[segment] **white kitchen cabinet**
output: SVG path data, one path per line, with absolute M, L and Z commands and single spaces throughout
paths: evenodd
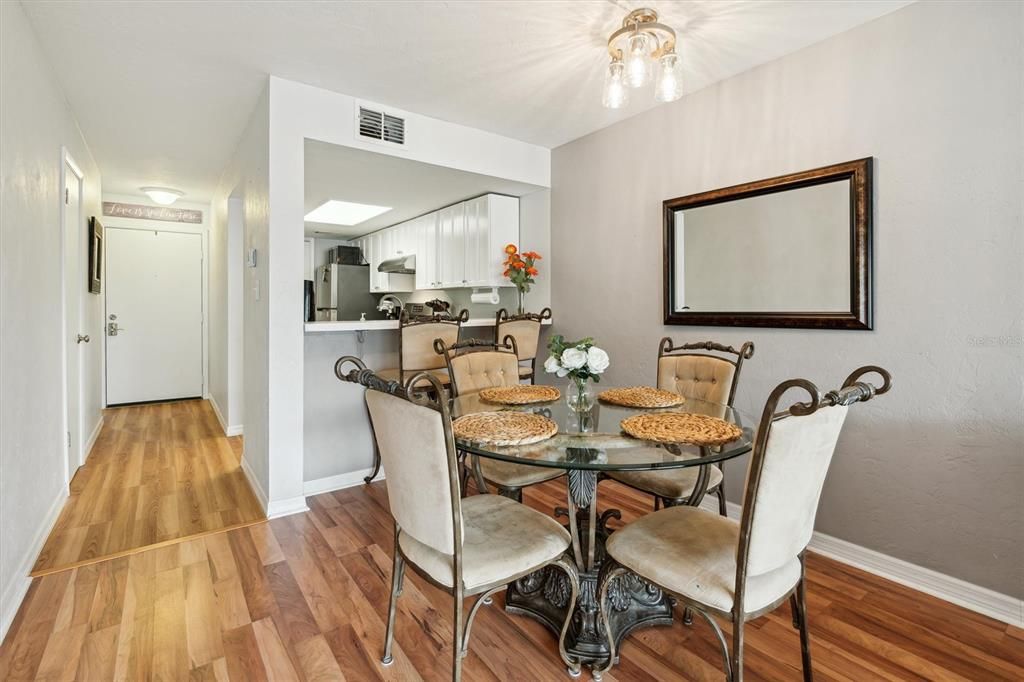
M 395 257 L 409 245 L 404 241 L 405 233 L 400 234 L 396 228 L 389 228 L 368 235 L 360 240 L 363 244 L 365 260 L 369 263 L 369 289 L 371 293 L 397 293 L 414 291 L 415 281 L 412 275 L 385 273 L 379 272 L 378 267 L 382 261 Z
M 503 275 L 504 248 L 508 243 L 519 244 L 519 200 L 514 197 L 489 194 L 456 204 L 363 237 L 355 242 L 363 249 L 364 257 L 370 266 L 370 291 L 374 293 L 401 292 L 429 289 L 512 286 Z M 416 254 L 416 276 L 381 273 L 376 270 L 381 261 L 409 254 Z
M 505 256 L 504 247 L 509 243 L 519 245 L 519 198 L 489 194 L 466 202 L 465 274 L 466 286 L 480 287 L 511 286 L 507 278 L 503 277 Z
M 440 287 L 445 288 L 455 288 L 467 286 L 465 257 L 466 253 L 466 201 L 458 204 L 441 209 L 439 217 L 439 231 L 438 254 L 440 277 Z
M 416 267 L 415 286 L 417 290 L 434 289 L 440 286 L 438 267 L 438 238 L 439 212 L 434 212 L 415 219 L 416 249 Z

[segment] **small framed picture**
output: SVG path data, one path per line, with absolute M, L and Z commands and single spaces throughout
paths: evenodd
M 89 243 L 88 266 L 88 288 L 90 293 L 97 294 L 102 293 L 103 253 L 103 239 L 104 233 L 103 226 L 96 217 L 92 215 L 89 222 Z

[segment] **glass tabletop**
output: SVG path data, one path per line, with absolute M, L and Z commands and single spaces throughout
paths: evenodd
M 513 446 L 498 446 L 457 438 L 459 449 L 484 457 L 515 463 L 566 469 L 605 470 L 646 470 L 679 468 L 719 462 L 745 454 L 751 450 L 753 420 L 738 410 L 721 404 L 689 398 L 679 406 L 655 409 L 631 408 L 598 401 L 589 413 L 577 414 L 568 407 L 564 394 L 559 400 L 522 406 L 512 406 L 492 403 L 482 400 L 478 394 L 459 396 L 452 401 L 452 418 L 482 412 L 505 411 L 531 412 L 551 418 L 559 427 L 558 435 L 536 444 Z M 662 446 L 625 435 L 620 428 L 621 421 L 631 416 L 651 412 L 682 412 L 702 414 L 719 418 L 739 426 L 743 432 L 740 438 L 722 446 L 704 448 L 690 445 L 676 445 Z

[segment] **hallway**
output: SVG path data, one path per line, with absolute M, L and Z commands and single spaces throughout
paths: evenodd
M 70 495 L 33 568 L 31 576 L 39 576 L 177 542 L 187 538 L 248 525 L 266 519 L 240 467 L 242 436 L 225 437 L 208 400 L 187 401 L 143 405 L 106 409 L 103 429 L 86 464 L 79 469 L 71 484 Z

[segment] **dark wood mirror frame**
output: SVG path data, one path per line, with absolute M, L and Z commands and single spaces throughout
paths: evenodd
M 873 325 L 872 272 L 872 157 L 852 161 L 663 201 L 664 324 L 671 325 L 844 329 L 871 330 Z M 673 312 L 672 293 L 675 288 L 675 215 L 678 210 L 720 203 L 822 184 L 850 179 L 850 312 Z

